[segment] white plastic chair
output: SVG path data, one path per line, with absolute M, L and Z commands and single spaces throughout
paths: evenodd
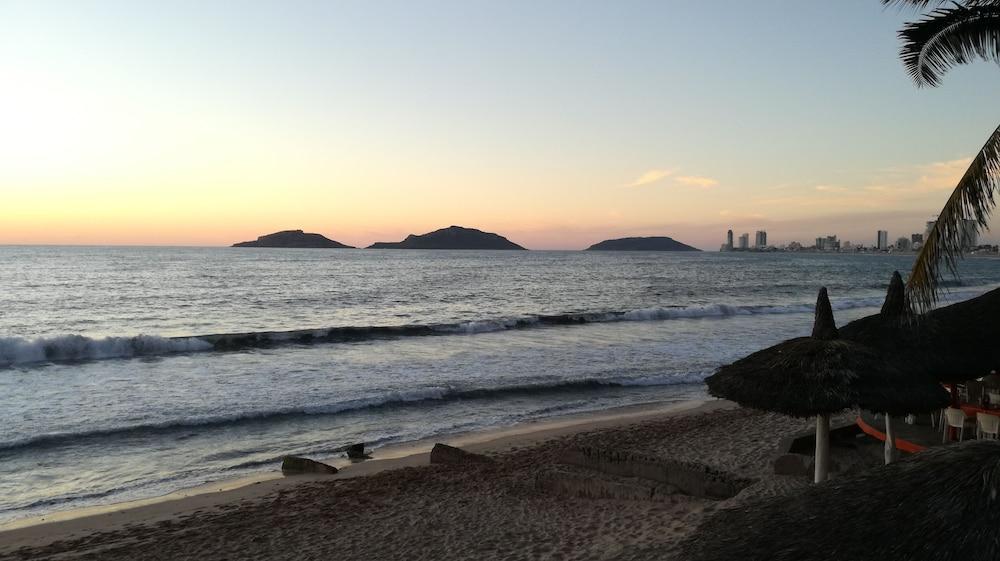
M 977 439 L 982 439 L 983 437 L 988 435 L 990 439 L 1000 439 L 1000 417 L 982 412 L 977 412 Z
M 959 441 L 963 441 L 964 435 L 965 421 L 966 417 L 963 410 L 950 407 L 944 410 L 944 415 L 945 421 L 944 425 L 942 443 L 947 442 L 948 438 L 949 429 L 954 428 L 959 429 Z

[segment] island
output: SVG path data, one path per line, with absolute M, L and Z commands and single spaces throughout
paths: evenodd
M 457 226 L 452 226 L 421 235 L 410 235 L 400 242 L 378 242 L 371 245 L 369 249 L 454 249 L 477 250 L 524 250 L 527 249 L 497 234 L 486 232 L 476 229 Z
M 256 241 L 249 241 L 233 244 L 233 247 L 285 248 L 342 248 L 353 249 L 353 246 L 346 245 L 315 233 L 306 233 L 302 230 L 286 230 L 258 237 Z
M 656 237 L 634 237 L 606 240 L 591 246 L 586 250 L 590 251 L 676 251 L 697 252 L 701 250 L 677 241 L 669 237 L 658 236 Z

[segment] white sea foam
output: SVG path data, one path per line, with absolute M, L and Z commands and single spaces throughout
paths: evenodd
M 625 311 L 536 315 L 467 321 L 453 324 L 429 326 L 413 325 L 393 327 L 334 327 L 330 328 L 228 335 L 207 335 L 171 338 L 151 335 L 128 337 L 91 338 L 77 334 L 31 339 L 12 337 L 0 337 L 0 367 L 59 361 L 93 360 L 209 351 L 218 348 L 224 350 L 246 347 L 278 345 L 302 341 L 306 335 L 314 342 L 328 342 L 369 337 L 397 337 L 426 335 L 430 333 L 470 335 L 542 326 L 569 325 L 593 323 L 659 321 L 687 319 L 722 319 L 738 316 L 774 314 L 812 314 L 814 305 L 810 303 L 794 303 L 775 305 L 734 305 L 718 303 L 690 306 L 641 308 Z M 878 308 L 885 297 L 878 295 L 833 300 L 832 307 L 838 311 L 862 308 Z M 956 290 L 942 294 L 941 303 L 952 303 L 985 293 L 982 287 L 970 290 Z
M 211 350 L 213 346 L 209 343 L 195 338 L 169 338 L 145 335 L 126 337 L 91 338 L 80 335 L 65 335 L 61 336 L 32 339 L 13 337 L 0 337 L 0 366 L 5 366 L 54 361 L 90 360 L 157 355 L 185 352 L 195 352 Z

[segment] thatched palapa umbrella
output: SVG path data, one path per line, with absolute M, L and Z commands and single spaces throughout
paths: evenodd
M 861 375 L 892 369 L 881 355 L 860 344 L 839 339 L 826 287 L 819 290 L 812 336 L 793 339 L 754 353 L 720 369 L 706 380 L 711 395 L 734 401 L 743 406 L 798 417 L 816 417 L 816 450 L 814 479 L 817 483 L 826 480 L 829 468 L 829 427 L 830 415 L 858 405 L 859 399 L 855 382 Z
M 860 408 L 884 414 L 886 435 L 885 446 L 885 464 L 891 463 L 897 456 L 895 429 L 893 425 L 893 416 L 932 412 L 947 406 L 950 398 L 944 388 L 925 372 L 918 370 L 911 370 L 903 367 L 882 370 L 873 375 L 863 376 L 856 381 Z M 909 333 L 913 324 L 909 315 L 909 306 L 906 301 L 905 288 L 900 274 L 895 272 L 890 282 L 885 301 L 878 316 L 881 326 L 894 328 L 897 340 Z M 899 352 L 884 351 L 890 361 L 895 359 Z
M 842 339 L 863 343 L 885 352 L 898 368 L 912 374 L 922 373 L 942 382 L 954 383 L 979 378 L 1000 367 L 1000 312 L 1000 289 L 995 289 L 980 296 L 936 309 L 923 315 L 901 317 L 880 313 L 851 322 L 840 329 Z
M 681 545 L 681 558 L 690 561 L 737 559 L 748 561 L 824 561 L 834 559 L 856 561 L 994 561 L 1000 558 L 1000 441 L 986 440 L 929 450 L 857 477 L 833 481 L 789 495 L 748 502 L 736 508 L 718 511 Z

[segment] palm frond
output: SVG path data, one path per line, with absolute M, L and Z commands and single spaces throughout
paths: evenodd
M 895 7 L 906 8 L 910 7 L 922 10 L 932 7 L 936 7 L 948 4 L 958 4 L 967 7 L 979 6 L 1000 5 L 1000 0 L 966 0 L 961 2 L 953 0 L 881 0 L 882 4 L 887 7 Z
M 906 24 L 899 33 L 903 44 L 900 55 L 908 72 L 918 86 L 936 86 L 945 72 L 954 66 L 968 63 L 976 57 L 1000 62 L 1000 1 L 995 0 L 988 3 L 978 3 L 934 10 L 924 19 Z
M 957 265 L 962 256 L 966 238 L 964 220 L 975 220 L 978 230 L 987 227 L 989 217 L 995 205 L 995 194 L 1000 186 L 1000 127 L 998 127 L 972 162 L 945 204 L 918 255 L 913 266 L 907 286 L 910 301 L 918 312 L 927 311 L 937 302 L 938 287 L 942 278 L 942 261 L 952 274 L 957 274 Z

